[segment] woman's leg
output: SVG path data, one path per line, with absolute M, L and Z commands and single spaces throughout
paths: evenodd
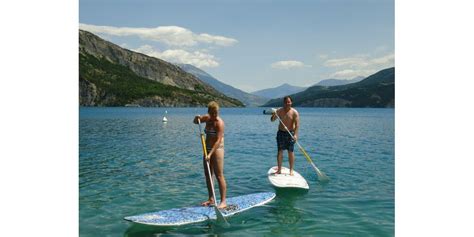
M 215 153 L 211 159 L 211 164 L 212 162 L 213 166 L 211 169 L 213 169 L 217 180 L 218 181 L 221 200 L 221 202 L 218 208 L 224 208 L 227 206 L 226 203 L 226 183 L 224 175 L 224 149 L 219 149 L 215 151 Z

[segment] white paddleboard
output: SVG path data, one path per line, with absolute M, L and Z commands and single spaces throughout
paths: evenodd
M 290 169 L 285 167 L 281 167 L 281 174 L 275 174 L 278 168 L 279 167 L 275 166 L 271 168 L 270 168 L 268 172 L 267 171 L 268 178 L 271 184 L 276 187 L 279 188 L 290 188 L 309 189 L 309 186 L 306 180 L 299 173 L 294 170 L 293 169 L 294 176 L 290 175 Z

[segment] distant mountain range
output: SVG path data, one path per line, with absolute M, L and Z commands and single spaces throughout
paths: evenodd
M 79 35 L 79 102 L 81 106 L 124 106 L 128 105 L 149 106 L 179 107 L 200 106 L 206 106 L 209 101 L 214 100 L 224 107 L 243 107 L 243 103 L 236 99 L 228 97 L 218 91 L 211 86 L 203 82 L 193 75 L 186 72 L 174 64 L 125 49 L 103 39 L 89 32 L 80 30 Z
M 235 88 L 220 81 L 215 78 L 206 72 L 192 65 L 188 64 L 176 64 L 185 71 L 192 74 L 197 77 L 204 82 L 210 85 L 220 92 L 224 94 L 229 97 L 235 98 L 241 101 L 248 107 L 254 107 L 263 105 L 264 103 L 268 101 L 268 98 L 265 98 L 245 92 L 239 89 Z
M 296 93 L 291 95 L 293 100 L 293 106 L 308 107 L 395 107 L 395 97 L 394 92 L 395 88 L 395 67 L 386 69 L 382 70 L 358 82 L 339 86 L 322 86 L 318 85 L 310 87 L 302 92 Z M 263 107 L 278 107 L 282 106 L 282 98 L 273 99 L 266 103 Z
M 270 99 L 281 98 L 285 96 L 297 93 L 305 90 L 309 87 L 304 87 L 294 86 L 286 83 L 274 88 L 270 88 L 256 91 L 251 93 L 252 94 L 266 98 Z M 365 78 L 360 76 L 349 80 L 341 79 L 326 79 L 321 81 L 313 85 L 326 86 L 333 86 L 344 85 L 360 81 Z
M 252 94 L 266 98 L 270 99 L 282 97 L 292 94 L 297 93 L 306 89 L 306 87 L 302 87 L 294 86 L 286 83 L 282 85 L 274 88 L 270 88 L 256 91 L 250 93 Z

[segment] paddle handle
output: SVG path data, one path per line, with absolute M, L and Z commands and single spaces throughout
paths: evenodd
M 205 161 L 206 161 L 208 173 L 211 185 L 213 197 L 215 202 L 217 202 L 215 195 L 214 187 L 213 183 L 213 179 L 211 175 L 209 162 L 206 158 L 208 153 L 207 154 L 207 149 L 204 135 L 202 131 L 201 125 L 200 123 L 200 119 L 198 119 L 198 123 L 200 131 L 200 135 L 203 152 Z
M 201 122 L 199 118 L 198 117 L 198 122 L 200 134 L 201 142 L 204 155 L 204 158 L 206 158 L 208 153 L 207 150 L 204 134 L 202 131 Z M 207 159 L 206 161 L 208 162 Z
M 201 142 L 203 150 L 203 152 L 206 159 L 207 156 L 207 149 L 205 143 L 205 139 L 203 134 L 201 134 Z

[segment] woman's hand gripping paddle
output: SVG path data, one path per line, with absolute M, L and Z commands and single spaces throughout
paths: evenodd
M 283 125 L 285 129 L 296 143 L 300 150 L 303 154 L 307 160 L 312 166 L 315 170 L 317 174 L 320 181 L 325 182 L 329 181 L 329 178 L 322 172 L 318 169 L 307 153 L 304 149 L 294 137 L 287 127 L 286 126 L 282 121 L 278 115 L 275 108 L 274 110 L 272 107 L 272 114 L 274 113 L 277 118 L 278 118 L 279 122 Z
M 217 206 L 217 200 L 215 194 L 214 186 L 213 182 L 213 178 L 211 174 L 210 169 L 209 160 L 206 160 L 207 167 L 212 193 L 214 200 L 214 208 L 216 215 L 218 221 L 220 221 L 224 222 L 226 226 L 229 226 L 229 224 Z M 207 152 L 206 144 L 205 142 L 204 133 L 202 132 L 201 123 L 200 119 L 198 119 L 198 123 L 199 127 L 201 141 L 203 150 L 204 158 L 206 158 L 208 153 Z

